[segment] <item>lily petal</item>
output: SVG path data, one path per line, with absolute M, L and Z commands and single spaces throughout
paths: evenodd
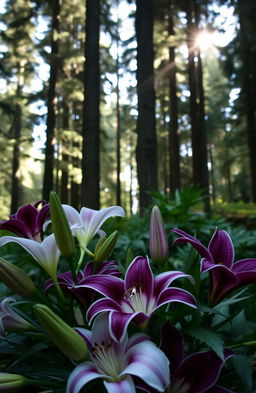
M 228 233 L 225 231 L 217 228 L 210 241 L 209 244 L 208 248 L 213 257 L 214 263 L 224 265 L 229 268 L 232 268 L 233 263 L 234 259 L 234 249 L 232 241 Z
M 122 342 L 126 334 L 128 325 L 137 315 L 142 313 L 124 313 L 117 311 L 111 311 L 109 315 L 109 329 L 112 339 L 117 342 Z
M 102 312 L 109 311 L 115 311 L 122 312 L 122 310 L 119 304 L 115 302 L 112 299 L 104 298 L 96 301 L 91 305 L 87 311 L 86 317 L 88 321 L 89 325 L 90 324 L 93 318 L 97 315 Z
M 222 300 L 225 296 L 233 290 L 237 288 L 239 284 L 238 276 L 226 267 L 222 265 L 214 265 L 209 272 L 210 276 L 210 282 L 209 297 L 211 301 L 215 304 Z
M 72 206 L 65 204 L 62 205 L 62 206 L 67 217 L 67 219 L 71 226 L 72 225 L 77 225 L 82 226 L 82 224 L 81 220 L 80 215 L 77 210 L 72 207 Z
M 9 219 L 11 220 L 2 221 L 0 224 L 0 229 L 2 230 L 6 230 L 14 233 L 19 236 L 23 237 L 30 238 L 30 234 L 27 229 L 25 225 L 22 221 L 15 219 Z
M 123 299 L 124 291 L 124 285 L 123 280 L 117 277 L 103 274 L 98 274 L 91 276 L 87 277 L 78 284 L 75 288 L 90 288 L 115 301 L 118 303 Z
M 234 264 L 232 270 L 235 273 L 256 272 L 256 259 L 246 258 L 247 259 L 240 260 L 235 263 Z
M 160 274 L 155 277 L 154 286 L 154 294 L 157 298 L 161 292 L 169 286 L 172 282 L 178 278 L 182 278 L 185 277 L 189 278 L 192 283 L 194 283 L 194 281 L 193 277 L 189 275 L 179 271 L 167 271 L 169 272 L 164 272 Z
M 207 393 L 234 393 L 228 389 L 227 389 L 217 385 L 211 388 L 204 392 Z
M 133 380 L 132 379 L 130 376 L 127 376 L 124 380 L 117 382 L 110 382 L 104 381 L 104 384 L 106 389 L 108 393 L 136 393 L 136 392 Z
M 213 386 L 216 382 L 219 376 L 221 370 L 226 360 L 233 356 L 233 352 L 228 349 L 224 349 L 224 361 L 221 360 L 216 353 L 212 350 L 203 352 L 199 352 L 190 356 L 185 359 L 175 371 L 172 377 L 172 382 L 174 387 L 176 383 L 181 389 L 184 385 L 184 392 L 189 393 L 202 393 Z M 204 367 L 204 376 L 202 379 L 202 364 Z
M 174 325 L 167 321 L 163 327 L 162 326 L 161 333 L 161 341 L 160 348 L 166 355 L 170 361 L 170 368 L 172 374 L 175 370 L 184 359 L 184 341 L 183 337 L 181 333 Z
M 125 291 L 127 291 L 134 287 L 137 288 L 141 288 L 142 295 L 144 293 L 149 300 L 152 297 L 154 285 L 154 279 L 152 271 L 150 267 L 148 258 L 136 257 L 131 263 L 128 268 L 126 272 L 125 279 Z
M 10 242 L 14 242 L 20 245 L 28 252 L 32 255 L 32 256 L 51 277 L 55 277 L 56 273 L 57 266 L 60 254 L 60 252 L 57 247 L 54 236 L 53 234 L 44 239 L 43 243 L 37 243 L 39 242 L 29 239 L 22 238 L 11 236 L 5 236 L 0 239 L 0 247 Z
M 92 238 L 98 231 L 104 222 L 109 218 L 113 216 L 121 216 L 121 217 L 125 216 L 125 213 L 123 209 L 119 206 L 111 206 L 113 207 L 104 208 L 100 210 L 93 214 L 92 214 L 90 222 L 88 229 L 88 238 Z M 88 215 L 88 209 L 86 210 L 86 214 L 85 213 L 81 211 L 81 217 L 82 221 L 85 216 L 86 215 L 86 225 L 88 225 L 87 219 Z M 86 209 L 85 207 L 81 210 Z
M 193 308 L 197 308 L 197 303 L 195 298 L 192 294 L 185 290 L 180 288 L 172 287 L 173 288 L 168 288 L 166 289 L 162 292 L 157 300 L 156 307 L 155 309 L 157 309 L 163 305 L 170 302 L 176 302 L 183 303 Z
M 90 362 L 83 362 L 77 366 L 70 375 L 68 379 L 67 384 L 66 393 L 78 393 L 82 388 L 85 385 L 89 382 L 97 378 L 104 378 L 104 375 L 99 374 L 94 364 Z
M 193 237 L 185 232 L 178 229 L 175 229 L 171 231 L 174 232 L 182 236 L 182 237 L 175 239 L 173 243 L 174 245 L 179 244 L 189 243 L 198 251 L 201 256 L 213 262 L 213 259 L 211 254 L 208 249 L 204 246 L 203 245 L 199 240 L 194 237 Z
M 129 349 L 127 353 L 129 364 L 123 371 L 121 375 L 130 374 L 138 377 L 147 383 L 150 387 L 155 388 L 157 391 L 164 392 L 169 382 L 169 362 L 167 358 L 161 350 L 155 346 L 156 345 L 149 341 L 147 342 L 143 342 L 136 345 Z

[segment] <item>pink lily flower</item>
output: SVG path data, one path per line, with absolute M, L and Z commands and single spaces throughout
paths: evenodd
M 162 351 L 153 344 L 147 336 L 140 334 L 134 335 L 129 340 L 126 333 L 121 343 L 114 342 L 109 332 L 108 315 L 105 312 L 95 319 L 92 329 L 92 331 L 80 328 L 76 329 L 86 341 L 90 353 L 91 361 L 87 361 L 83 362 L 76 367 L 68 378 L 66 393 L 77 393 L 89 382 L 98 378 L 103 380 L 104 385 L 108 393 L 136 393 L 135 386 L 143 384 L 146 391 L 150 392 L 154 391 L 159 392 L 164 392 L 169 382 L 169 361 Z
M 110 334 L 115 341 L 122 341 L 126 333 L 127 327 L 132 320 L 141 326 L 148 321 L 153 313 L 163 305 L 172 302 L 176 302 L 183 303 L 193 308 L 197 307 L 195 298 L 188 292 L 182 289 L 174 287 L 168 288 L 171 283 L 176 279 L 182 277 L 188 277 L 193 281 L 192 277 L 184 273 L 177 271 L 170 271 L 162 273 L 154 277 L 150 267 L 148 258 L 136 257 L 127 270 L 124 280 L 114 276 L 98 275 L 91 276 L 85 279 L 84 282 L 74 288 L 78 290 L 82 288 L 92 288 L 106 297 L 98 300 L 91 305 L 87 312 L 87 318 L 90 323 L 95 316 L 100 313 L 105 311 L 109 311 L 109 318 Z

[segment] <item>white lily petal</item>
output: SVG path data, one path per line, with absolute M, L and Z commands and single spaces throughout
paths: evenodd
M 69 393 L 78 393 L 85 384 L 86 384 L 92 380 L 97 378 L 102 377 L 102 375 L 98 373 L 98 372 L 94 364 L 90 362 L 83 362 L 77 366 L 70 375 L 68 379 L 67 384 L 66 392 Z
M 165 391 L 166 388 L 169 382 L 169 362 L 167 358 L 164 353 L 151 342 L 142 342 L 130 348 L 127 353 L 128 358 L 132 359 L 130 363 L 123 371 L 121 375 L 131 374 L 132 375 L 137 376 L 145 382 L 151 387 L 161 392 Z
M 88 233 L 88 241 L 96 234 L 105 221 L 109 218 L 113 216 L 121 216 L 121 217 L 125 216 L 125 213 L 122 207 L 118 206 L 111 206 L 113 207 L 104 208 L 98 211 L 93 215 L 92 216 L 87 233 Z
M 39 242 L 29 239 L 11 236 L 5 236 L 1 238 L 0 239 L 0 246 L 2 246 L 10 242 L 14 242 L 20 245 L 33 256 L 44 269 L 47 262 L 47 256 L 45 251 Z
M 81 220 L 80 215 L 76 209 L 75 209 L 71 206 L 64 204 L 62 206 L 67 217 L 68 222 L 72 225 L 82 225 L 82 224 Z
M 52 234 L 45 238 L 41 244 L 41 246 L 44 250 L 46 255 L 46 258 L 48 263 L 47 272 L 48 272 L 50 276 L 56 275 L 57 267 L 59 261 L 60 255 L 61 254 L 56 242 L 56 240 L 54 234 Z
M 91 221 L 93 216 L 98 213 L 98 210 L 91 209 L 89 208 L 83 207 L 80 212 L 80 216 L 81 220 L 82 223 L 85 228 L 89 228 L 88 227 Z
M 110 382 L 104 381 L 104 384 L 108 393 L 136 393 L 135 387 L 132 378 L 129 376 L 127 376 L 124 380 L 117 382 Z

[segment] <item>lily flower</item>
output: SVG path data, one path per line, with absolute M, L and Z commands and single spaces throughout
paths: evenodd
M 71 227 L 72 232 L 77 238 L 79 242 L 80 246 L 82 250 L 87 252 L 89 255 L 93 255 L 87 248 L 87 246 L 90 241 L 98 232 L 101 236 L 106 234 L 102 231 L 100 231 L 100 228 L 107 219 L 114 216 L 119 216 L 123 217 L 125 214 L 123 208 L 119 206 L 114 206 L 106 208 L 99 210 L 95 210 L 84 207 L 81 209 L 80 213 L 72 207 L 64 204 L 63 208 L 66 215 L 69 223 Z
M 17 213 L 11 215 L 9 220 L 4 221 L 0 222 L 0 230 L 7 230 L 14 233 L 19 236 L 22 237 L 35 240 L 41 242 L 43 238 L 43 225 L 45 220 L 49 218 L 49 204 L 42 200 L 41 200 L 32 205 L 28 204 L 23 206 L 18 209 Z M 38 205 L 42 204 L 41 210 L 38 210 Z
M 231 292 L 241 286 L 251 283 L 256 282 L 256 259 L 249 258 L 240 260 L 234 263 L 234 249 L 232 241 L 230 237 L 226 231 L 218 229 L 216 229 L 211 239 L 207 248 L 197 239 L 183 231 L 178 229 L 172 231 L 182 236 L 174 240 L 174 244 L 179 244 L 190 243 L 199 253 L 203 258 L 201 261 L 201 272 L 209 271 L 210 279 L 209 299 L 213 304 L 217 304 L 219 302 Z
M 140 334 L 134 335 L 130 339 L 125 335 L 122 343 L 117 343 L 112 340 L 109 330 L 107 313 L 103 313 L 95 319 L 92 329 L 92 332 L 78 327 L 77 330 L 86 341 L 92 361 L 87 361 L 83 362 L 76 367 L 68 378 L 66 393 L 77 393 L 89 382 L 98 378 L 102 379 L 105 387 L 108 393 L 135 393 L 135 386 L 140 385 L 140 381 L 144 382 L 146 391 L 150 392 L 154 389 L 159 392 L 165 391 L 169 381 L 169 361 L 162 351 L 153 344 L 147 336 Z
M 4 337 L 6 331 L 15 331 L 13 332 L 21 331 L 30 330 L 34 328 L 32 325 L 19 315 L 11 308 L 9 304 L 11 303 L 15 303 L 15 299 L 11 298 L 5 298 L 0 304 L 0 337 Z
M 10 242 L 16 243 L 23 247 L 26 251 L 30 253 L 32 256 L 39 264 L 49 275 L 56 284 L 57 267 L 60 256 L 60 252 L 57 246 L 54 234 L 48 236 L 40 243 L 35 240 L 12 236 L 4 236 L 0 238 L 0 247 Z
M 79 270 L 77 277 L 77 284 L 75 284 L 74 280 L 73 275 L 70 271 L 63 273 L 57 275 L 57 279 L 60 287 L 62 290 L 73 294 L 81 305 L 86 308 L 91 304 L 95 297 L 95 291 L 84 287 L 78 288 L 75 286 L 83 284 L 85 280 L 89 277 L 94 274 L 97 276 L 98 274 L 105 275 L 111 275 L 119 277 L 120 273 L 117 262 L 114 261 L 102 262 L 96 265 L 97 270 L 95 272 L 95 264 L 92 260 L 86 264 L 86 265 L 83 271 Z M 52 280 L 48 280 L 45 284 L 45 291 L 49 290 L 54 284 Z
M 170 361 L 170 369 L 171 373 L 170 386 L 170 391 L 173 393 L 232 393 L 231 391 L 223 387 L 216 385 L 218 379 L 221 371 L 226 361 L 233 356 L 233 351 L 227 348 L 224 348 L 224 358 L 223 360 L 212 350 L 197 352 L 185 358 L 184 357 L 184 340 L 179 330 L 175 326 L 168 322 L 167 322 L 162 329 L 162 342 L 160 347 Z
M 191 307 L 195 308 L 197 307 L 195 298 L 188 292 L 182 289 L 174 287 L 168 288 L 172 281 L 181 277 L 187 277 L 193 280 L 191 276 L 178 271 L 170 271 L 162 273 L 154 278 L 152 271 L 150 267 L 148 258 L 136 257 L 132 262 L 127 270 L 124 281 L 117 277 L 98 274 L 87 278 L 80 285 L 76 285 L 75 289 L 86 288 L 92 288 L 106 297 L 98 300 L 91 305 L 87 312 L 87 318 L 90 323 L 95 316 L 100 313 L 106 311 L 110 311 L 109 316 L 110 334 L 115 341 L 122 341 L 126 333 L 127 327 L 132 320 L 140 325 L 145 324 L 156 310 L 163 305 L 172 302 L 178 302 L 186 304 Z

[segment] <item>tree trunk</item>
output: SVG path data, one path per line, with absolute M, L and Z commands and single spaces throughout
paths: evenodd
M 199 49 L 195 44 L 196 35 L 198 32 L 199 13 L 197 7 L 196 0 L 189 0 L 187 3 L 187 34 L 188 56 L 188 73 L 189 79 L 190 101 L 191 134 L 192 147 L 193 155 L 192 159 L 193 173 L 193 182 L 202 189 L 205 197 L 204 204 L 204 209 L 206 213 L 210 213 L 209 188 L 208 170 L 207 147 L 206 127 L 205 118 L 204 99 L 203 78 L 201 58 Z M 197 63 L 195 62 L 195 58 L 197 59 Z
M 117 76 L 116 97 L 116 163 L 117 161 L 116 170 L 116 204 L 120 206 L 121 204 L 121 182 L 120 178 L 121 168 L 121 153 L 120 149 L 121 141 L 121 129 L 120 108 L 120 102 L 119 81 L 119 66 L 118 49 L 118 45 L 117 47 Z
M 178 130 L 178 108 L 177 89 L 176 74 L 175 51 L 175 47 L 173 43 L 169 47 L 169 62 L 170 66 L 169 83 L 169 91 L 170 111 L 169 134 L 170 158 L 170 190 L 172 193 L 180 189 L 180 146 Z M 170 38 L 174 37 L 174 33 L 173 14 L 174 13 L 173 0 L 168 0 L 168 32 Z
M 13 135 L 14 139 L 13 152 L 12 162 L 11 189 L 11 214 L 15 213 L 18 209 L 20 204 L 20 195 L 21 191 L 20 176 L 20 144 L 22 125 L 22 113 L 21 102 L 22 90 L 24 85 L 24 81 L 25 61 L 20 61 L 18 65 L 17 79 L 18 81 L 17 83 L 16 96 L 15 113 L 13 121 Z
M 240 0 L 238 0 L 238 12 L 240 28 L 241 54 L 243 66 L 244 67 L 242 75 L 242 95 L 245 106 L 245 110 L 247 125 L 247 136 L 249 156 L 251 179 L 251 187 L 252 201 L 256 204 L 256 102 L 256 72 L 254 64 L 255 52 L 252 48 L 253 46 L 252 38 L 250 41 L 250 36 L 247 30 L 248 28 L 247 19 L 245 19 L 246 8 L 246 4 Z M 254 19 L 252 23 L 256 23 Z
M 68 182 L 69 176 L 68 172 L 69 160 L 68 148 L 69 142 L 67 135 L 64 134 L 62 137 L 62 153 L 61 170 L 60 191 L 60 198 L 62 202 L 62 203 L 67 204 L 68 202 Z M 63 97 L 62 107 L 63 109 L 63 115 L 62 113 L 63 121 L 62 125 L 63 127 L 63 131 L 65 131 L 69 130 L 69 121 L 70 111 L 69 104 L 65 98 Z
M 48 96 L 48 108 L 47 119 L 45 155 L 44 173 L 43 182 L 43 199 L 48 201 L 50 193 L 54 186 L 53 181 L 54 157 L 54 138 L 55 134 L 56 112 L 57 103 L 56 90 L 57 79 L 58 75 L 59 61 L 59 40 L 58 36 L 59 30 L 60 8 L 60 4 L 61 0 L 52 0 L 52 27 L 51 50 L 50 75 L 49 81 Z
M 141 213 L 150 203 L 150 198 L 149 191 L 157 190 L 157 144 L 155 118 L 155 102 L 154 79 L 153 56 L 153 11 L 152 0 L 145 1 L 143 0 L 136 0 L 136 14 L 135 23 L 137 43 L 137 84 L 138 106 L 137 131 L 137 149 L 136 153 L 139 189 L 139 202 Z
M 20 200 L 20 147 L 21 125 L 21 119 L 22 113 L 20 104 L 17 103 L 15 106 L 15 112 L 13 129 L 14 133 L 13 157 L 12 160 L 12 171 L 11 194 L 11 214 L 15 213 L 18 209 Z
M 100 0 L 86 0 L 86 31 L 85 54 L 84 85 L 83 129 L 82 131 L 83 137 L 82 179 L 82 205 L 95 209 L 99 209 L 100 205 L 100 187 L 99 189 L 100 175 L 99 142 L 100 138 L 99 106 L 100 86 L 99 53 L 100 10 Z

